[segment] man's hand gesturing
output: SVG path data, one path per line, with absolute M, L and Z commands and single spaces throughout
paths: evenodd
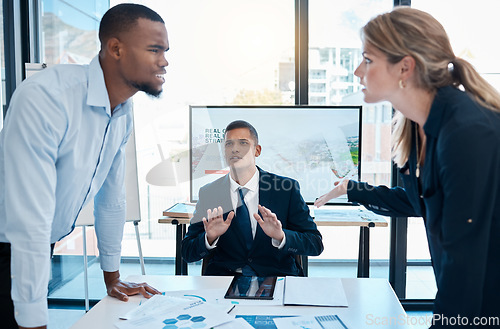
M 211 246 L 215 240 L 226 232 L 230 225 L 234 216 L 234 211 L 231 211 L 228 215 L 226 220 L 223 219 L 223 215 L 224 213 L 222 207 L 219 207 L 212 210 L 208 209 L 207 212 L 207 217 L 203 217 L 203 223 L 207 237 L 208 242 Z
M 285 235 L 282 229 L 282 223 L 278 220 L 276 215 L 264 206 L 258 205 L 259 212 L 262 214 L 262 218 L 258 213 L 253 215 L 259 224 L 266 235 L 281 242 Z

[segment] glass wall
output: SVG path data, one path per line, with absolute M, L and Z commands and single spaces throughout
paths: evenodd
M 99 23 L 102 16 L 109 7 L 109 0 L 76 1 L 54 0 L 41 0 L 41 58 L 44 63 L 49 64 L 65 64 L 70 63 L 87 64 L 97 53 L 100 47 L 98 38 L 98 34 Z
M 332 0 L 309 0 L 309 105 L 363 105 L 361 179 L 372 184 L 383 184 L 390 185 L 391 167 L 390 147 L 392 107 L 389 103 L 369 104 L 364 103 L 359 78 L 354 76 L 354 71 L 362 60 L 361 50 L 360 29 L 374 15 L 391 10 L 393 4 L 393 0 L 379 0 L 375 1 L 361 0 L 352 1 Z M 358 251 L 359 228 L 354 227 L 320 227 L 326 250 L 317 258 L 323 260 L 356 260 Z M 371 230 L 370 257 L 385 265 L 382 271 L 374 267 L 371 276 L 388 277 L 389 240 L 389 228 L 378 227 Z M 332 187 L 335 180 L 332 175 Z M 353 267 L 352 275 L 356 275 Z
M 187 200 L 189 191 L 188 138 L 188 105 L 261 104 L 294 104 L 295 63 L 294 52 L 294 1 L 271 0 L 251 1 L 217 0 L 161 1 L 150 0 L 138 2 L 156 10 L 165 19 L 171 48 L 167 54 L 169 62 L 163 94 L 158 101 L 140 93 L 134 96 L 137 151 L 142 220 L 140 225 L 144 254 L 148 257 L 173 257 L 175 250 L 175 232 L 173 226 L 156 223 L 162 211 L 174 203 Z M 373 15 L 390 10 L 393 4 L 391 0 L 368 1 L 362 0 L 353 2 L 312 0 L 309 3 L 309 105 L 364 105 L 364 118 L 362 179 L 375 184 L 390 184 L 390 132 L 391 108 L 389 104 L 363 104 L 358 78 L 352 74 L 361 60 L 361 44 L 358 31 Z M 359 232 L 358 228 L 320 228 L 325 237 L 326 250 L 321 256 L 310 261 L 353 261 L 357 259 Z M 387 265 L 389 249 L 389 228 L 371 229 L 371 257 Z M 161 182 L 147 179 L 149 171 L 163 163 L 167 163 L 174 180 Z M 122 253 L 127 256 L 138 256 L 133 227 L 128 226 Z M 386 265 L 379 276 L 388 277 Z M 356 268 L 352 266 L 352 276 L 356 275 Z M 123 1 L 111 1 L 111 6 Z
M 142 219 L 140 229 L 145 257 L 175 257 L 175 226 L 158 223 L 158 218 L 162 216 L 162 211 L 176 202 L 188 200 L 189 190 L 188 139 L 189 105 L 264 104 L 293 104 L 294 58 L 295 35 L 294 18 L 294 0 L 263 0 L 245 1 L 223 0 L 198 0 L 168 1 L 147 0 L 138 2 L 156 10 L 165 21 L 169 36 L 170 48 L 166 55 L 169 62 L 163 93 L 159 99 L 152 99 L 140 92 L 134 98 L 136 143 Z M 138 256 L 133 227 L 127 226 L 122 250 L 125 256 Z M 167 177 L 160 179 L 148 175 L 158 165 L 168 169 Z M 126 1 L 111 1 L 110 6 Z
M 280 87 L 280 81 L 287 79 L 293 82 L 293 68 L 290 76 L 289 65 L 294 66 L 294 0 L 268 0 L 250 1 L 214 0 L 157 1 L 136 1 L 158 11 L 165 21 L 169 35 L 170 47 L 167 58 L 170 63 L 167 72 L 163 95 L 158 99 L 153 99 L 140 92 L 134 98 L 135 128 L 141 214 L 142 219 L 139 228 L 144 256 L 150 260 L 173 264 L 175 253 L 175 226 L 157 223 L 163 211 L 175 202 L 187 200 L 189 191 L 188 138 L 189 104 L 294 104 L 293 87 L 289 84 Z M 108 1 L 95 1 L 91 3 L 43 0 L 42 23 L 43 61 L 49 64 L 64 63 L 88 63 L 98 51 L 98 22 L 108 6 Z M 83 298 L 82 251 L 82 230 L 77 227 L 74 232 L 56 245 L 50 288 L 50 298 Z M 87 228 L 87 251 L 90 256 L 89 282 L 91 299 L 101 299 L 106 293 L 98 264 L 95 258 L 98 254 L 95 235 L 92 228 Z M 136 262 L 138 254 L 135 232 L 132 224 L 126 224 L 122 250 L 122 262 Z M 158 165 L 165 165 L 172 170 L 169 179 L 158 180 L 147 175 Z M 174 274 L 173 267 L 164 266 L 165 271 L 159 274 Z M 127 266 L 122 266 L 121 273 L 124 278 L 128 275 Z M 111 1 L 110 6 L 131 1 Z M 139 265 L 134 264 L 134 274 L 139 274 Z
M 145 256 L 153 257 L 173 257 L 175 250 L 175 232 L 173 226 L 156 223 L 162 211 L 175 202 L 186 201 L 189 193 L 188 136 L 188 105 L 261 104 L 294 104 L 295 63 L 294 54 L 294 1 L 271 0 L 253 1 L 216 0 L 162 1 L 139 1 L 155 10 L 165 19 L 171 48 L 167 54 L 169 62 L 163 94 L 159 100 L 141 94 L 134 95 L 137 151 L 142 220 L 140 228 Z M 393 2 L 389 0 L 351 2 L 310 0 L 309 8 L 309 103 L 315 105 L 364 105 L 364 121 L 362 178 L 374 184 L 390 184 L 390 131 L 391 107 L 387 104 L 363 104 L 358 79 L 352 73 L 361 60 L 361 44 L 358 31 L 374 14 L 390 10 Z M 320 229 L 325 236 L 326 250 L 316 261 L 357 260 L 359 232 L 357 228 Z M 372 229 L 371 257 L 387 262 L 389 251 L 389 237 L 387 228 Z M 133 227 L 128 226 L 122 253 L 127 256 L 138 256 Z M 169 167 L 173 180 L 155 181 L 147 175 L 154 167 L 163 164 Z M 123 1 L 111 1 L 111 6 Z M 353 266 L 352 277 L 357 274 Z M 381 276 L 387 277 L 386 270 Z
M 458 2 L 450 0 L 445 0 L 437 2 L 430 0 L 412 0 L 412 7 L 423 10 L 431 14 L 443 25 L 449 36 L 456 56 L 463 58 L 471 62 L 482 75 L 486 79 L 498 89 L 500 89 L 500 64 L 497 59 L 497 55 L 500 50 L 500 45 L 487 36 L 499 30 L 500 24 L 497 13 L 493 8 L 497 8 L 499 2 L 495 0 L 480 0 L 474 1 L 473 6 L 467 2 Z M 464 17 L 467 17 L 467 23 L 464 25 Z M 453 10 L 453 15 L 450 15 L 450 10 Z

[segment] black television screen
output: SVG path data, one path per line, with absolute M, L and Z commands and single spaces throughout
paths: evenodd
M 299 182 L 303 198 L 309 204 L 314 203 L 315 199 L 333 188 L 334 182 L 346 177 L 360 180 L 361 142 L 361 106 L 190 106 L 190 198 L 192 203 L 198 201 L 199 188 L 229 173 L 229 169 L 224 159 L 224 139 L 225 127 L 234 120 L 245 120 L 254 126 L 257 130 L 262 151 L 260 156 L 256 158 L 256 164 L 264 170 L 283 176 L 291 177 Z M 342 197 L 331 201 L 332 204 L 348 204 L 347 197 Z

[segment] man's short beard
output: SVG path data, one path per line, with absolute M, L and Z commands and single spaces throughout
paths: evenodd
M 148 95 L 158 98 L 159 97 L 163 90 L 162 89 L 158 90 L 153 88 L 151 85 L 147 84 L 143 84 L 135 82 L 131 82 L 131 85 L 135 88 L 147 94 Z

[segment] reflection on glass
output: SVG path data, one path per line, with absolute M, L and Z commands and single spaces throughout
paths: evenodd
M 393 113 L 390 103 L 368 104 L 364 103 L 359 79 L 353 73 L 361 61 L 362 46 L 360 36 L 360 29 L 375 15 L 392 10 L 394 1 L 390 0 L 309 0 L 309 94 L 309 105 L 363 105 L 363 128 L 360 140 L 348 140 L 350 144 L 359 143 L 363 159 L 354 151 L 353 144 L 348 151 L 339 152 L 329 145 L 332 161 L 330 169 L 331 185 L 322 192 L 327 193 L 335 183 L 341 179 L 358 177 L 351 177 L 361 163 L 361 180 L 375 185 L 382 184 L 390 185 L 391 169 L 390 147 L 391 143 L 391 125 L 386 113 Z M 326 249 L 318 258 L 324 259 L 347 260 L 357 258 L 358 241 L 359 229 L 348 227 L 331 229 L 320 227 Z M 371 259 L 386 262 L 389 255 L 389 229 L 378 228 L 371 231 Z M 370 274 L 387 278 L 389 273 L 376 270 Z
M 344 160 L 342 161 L 333 161 L 331 164 L 331 170 L 335 176 L 339 179 L 342 179 L 346 177 L 351 175 L 351 174 L 355 169 L 353 165 L 352 166 L 352 161 L 348 160 Z
M 42 0 L 42 15 L 41 19 L 42 41 L 42 61 L 48 64 L 64 64 L 69 63 L 88 64 L 92 58 L 96 55 L 100 48 L 97 33 L 99 26 L 100 19 L 108 7 L 108 0 L 77 1 L 47 0 Z
M 169 36 L 170 50 L 165 54 L 169 62 L 162 97 L 153 100 L 139 92 L 134 98 L 136 143 L 142 220 L 140 230 L 152 240 L 158 240 L 163 246 L 165 242 L 175 244 L 175 228 L 157 223 L 157 219 L 165 209 L 177 202 L 187 201 L 189 194 L 188 138 L 189 134 L 189 105 L 262 104 L 294 104 L 294 46 L 295 42 L 294 19 L 294 0 L 255 0 L 251 1 L 233 0 L 193 0 L 171 1 L 146 0 L 139 2 L 158 12 L 164 19 Z M 177 177 L 177 186 L 160 186 L 148 184 L 145 179 L 150 171 L 163 160 L 161 153 L 166 161 L 172 161 Z M 149 248 L 145 243 L 144 250 L 145 255 L 174 257 L 176 249 L 159 247 L 152 243 Z M 134 241 L 134 231 L 126 229 L 125 238 Z M 129 1 L 110 0 L 110 6 Z
M 347 2 L 339 0 L 310 0 L 309 8 L 309 105 L 363 105 L 363 136 L 362 140 L 363 164 L 361 175 L 362 180 L 375 184 L 390 184 L 391 159 L 390 154 L 390 121 L 385 118 L 384 113 L 391 110 L 390 104 L 384 103 L 377 105 L 364 103 L 359 80 L 353 73 L 361 61 L 361 50 L 360 30 L 367 21 L 377 14 L 391 10 L 393 5 L 392 1 L 384 0 L 371 1 L 359 0 Z M 353 165 L 357 167 L 357 155 L 353 154 L 352 163 L 346 159 L 343 166 L 334 165 L 331 169 L 337 179 L 349 177 Z M 365 114 L 372 113 L 373 119 Z

